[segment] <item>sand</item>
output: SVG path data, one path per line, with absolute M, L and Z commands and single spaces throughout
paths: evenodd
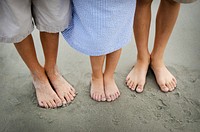
M 60 42 L 58 64 L 59 68 L 64 76 L 76 89 L 79 93 L 74 102 L 67 107 L 51 110 L 37 107 L 37 102 L 28 69 L 20 58 L 12 44 L 1 44 L 0 48 L 0 132 L 52 132 L 56 131 L 61 132 L 98 132 L 102 131 L 109 132 L 115 131 L 124 132 L 134 131 L 141 132 L 151 131 L 152 132 L 199 132 L 200 128 L 200 54 L 200 28 L 199 24 L 200 20 L 200 1 L 195 4 L 187 5 L 183 5 L 177 23 L 166 50 L 165 59 L 166 64 L 169 69 L 176 77 L 178 82 L 178 86 L 176 90 L 170 93 L 162 93 L 157 85 L 152 71 L 148 70 L 147 81 L 143 94 L 138 94 L 129 90 L 125 84 L 125 78 L 128 73 L 135 62 L 136 54 L 136 49 L 134 40 L 128 45 L 124 47 L 120 61 L 115 74 L 116 81 L 121 93 L 121 97 L 117 100 L 110 103 L 104 102 L 98 103 L 90 99 L 89 93 L 91 70 L 88 56 L 81 54 L 69 47 L 60 35 Z M 40 42 L 38 38 L 38 32 L 36 29 L 33 33 L 37 50 L 39 60 L 43 64 L 44 60 Z M 152 49 L 155 25 L 152 22 L 152 25 L 149 48 Z M 155 18 L 155 10 L 157 9 L 158 1 L 153 3 L 153 18 Z

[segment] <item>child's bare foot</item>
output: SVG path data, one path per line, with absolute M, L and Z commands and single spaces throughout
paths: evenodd
M 167 92 L 172 91 L 176 88 L 177 82 L 175 78 L 168 70 L 164 64 L 163 61 L 159 61 L 158 59 L 154 61 L 154 59 L 152 59 L 151 62 L 151 67 L 156 77 L 157 82 L 160 88 L 163 92 Z
M 59 98 L 55 92 L 52 88 L 50 84 L 44 71 L 44 69 L 40 70 L 42 71 L 39 71 L 32 73 L 33 80 L 33 84 L 35 88 L 36 92 L 36 94 L 39 106 L 41 107 L 48 108 L 55 108 L 61 106 L 62 104 L 61 100 Z
M 90 94 L 91 98 L 95 100 L 96 101 L 106 101 L 106 99 L 104 89 L 103 74 L 102 77 L 98 78 L 92 77 L 91 82 L 91 87 Z
M 61 100 L 63 105 L 65 105 L 71 103 L 74 99 L 76 95 L 76 91 L 75 90 L 63 77 L 58 71 L 57 68 L 51 69 L 49 70 L 46 68 L 45 67 L 46 73 L 58 96 Z
M 132 90 L 136 90 L 139 93 L 143 92 L 144 86 L 146 82 L 146 76 L 148 69 L 150 61 L 150 56 L 148 56 L 144 59 L 137 59 L 137 63 L 136 64 L 133 68 L 128 75 L 126 79 L 127 86 Z
M 118 88 L 113 77 L 106 77 L 104 74 L 104 84 L 105 90 L 106 100 L 110 102 L 111 101 L 113 101 L 117 99 L 120 95 L 119 89 Z

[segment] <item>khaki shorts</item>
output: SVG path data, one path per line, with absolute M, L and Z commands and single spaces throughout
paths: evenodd
M 191 3 L 197 1 L 195 0 L 173 0 L 179 3 Z
M 71 9 L 70 0 L 0 0 L 0 42 L 9 43 L 15 43 L 20 42 L 29 35 L 33 31 L 34 27 L 33 21 L 34 22 L 38 30 L 46 32 L 55 33 L 62 31 L 67 28 L 68 25 L 71 19 Z

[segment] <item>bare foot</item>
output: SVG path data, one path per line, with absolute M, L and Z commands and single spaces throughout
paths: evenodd
M 171 74 L 162 61 L 154 60 L 156 61 L 151 60 L 151 67 L 156 77 L 156 80 L 161 90 L 161 91 L 166 92 L 172 91 L 176 88 L 177 82 L 174 76 Z
M 144 86 L 146 82 L 146 76 L 148 69 L 150 61 L 150 57 L 150 56 L 146 58 L 148 59 L 138 59 L 136 64 L 133 68 L 128 75 L 126 79 L 127 86 L 132 90 L 137 90 L 135 91 L 139 93 L 143 92 Z
M 62 104 L 61 100 L 59 98 L 55 92 L 52 88 L 48 80 L 46 75 L 45 74 L 44 69 L 40 70 L 42 71 L 39 71 L 32 73 L 33 80 L 33 84 L 35 88 L 36 92 L 36 94 L 39 106 L 41 107 L 48 108 L 55 108 L 61 106 Z
M 96 101 L 106 101 L 106 99 L 104 89 L 103 76 L 103 74 L 101 78 L 96 78 L 92 77 L 91 82 L 91 89 L 90 94 L 91 98 L 95 100 Z
M 113 101 L 117 99 L 120 95 L 119 89 L 118 88 L 113 77 L 108 77 L 104 76 L 104 84 L 105 90 L 106 100 L 110 102 L 111 101 Z
M 53 68 L 55 69 L 51 69 L 49 70 L 45 69 L 46 71 L 46 73 L 58 96 L 61 100 L 63 105 L 65 106 L 66 105 L 72 102 L 74 99 L 76 95 L 76 91 L 75 90 L 63 77 L 58 71 L 57 68 Z

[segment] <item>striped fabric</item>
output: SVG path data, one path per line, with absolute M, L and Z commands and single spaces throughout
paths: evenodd
M 136 0 L 73 0 L 72 7 L 72 20 L 69 28 L 62 32 L 64 37 L 70 46 L 79 51 L 87 55 L 94 56 L 98 56 L 107 54 L 115 51 L 121 48 L 130 42 L 132 36 L 132 32 L 133 21 L 136 3 Z

